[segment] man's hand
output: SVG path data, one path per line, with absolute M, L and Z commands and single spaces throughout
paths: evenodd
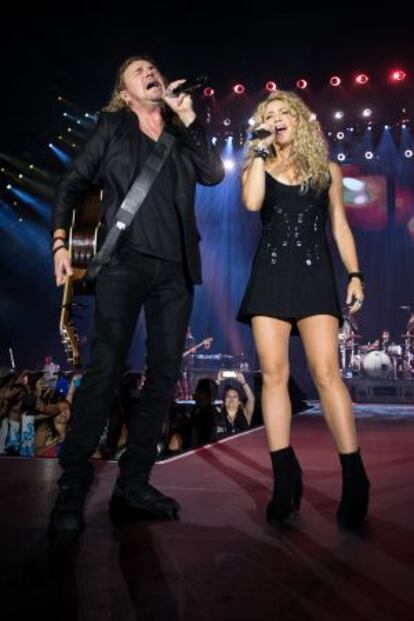
M 54 262 L 56 282 L 57 286 L 65 285 L 67 275 L 68 276 L 73 276 L 73 270 L 71 264 L 70 254 L 68 250 L 63 246 L 59 250 L 55 252 L 54 257 Z
M 179 85 L 185 82 L 182 78 L 181 80 L 177 80 L 171 83 L 163 93 L 162 99 L 179 117 L 185 126 L 189 126 L 194 120 L 196 116 L 193 107 L 192 99 L 190 95 L 186 93 L 182 93 L 177 96 L 172 96 L 168 94 L 170 92 Z

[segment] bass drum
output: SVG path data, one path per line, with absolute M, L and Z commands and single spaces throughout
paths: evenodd
M 385 352 L 374 350 L 365 355 L 362 361 L 362 365 L 365 376 L 373 378 L 384 378 L 389 377 L 392 372 L 392 363 L 390 357 Z

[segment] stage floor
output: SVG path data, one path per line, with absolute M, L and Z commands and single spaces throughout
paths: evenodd
M 282 529 L 267 525 L 264 514 L 272 483 L 264 432 L 262 428 L 156 465 L 152 482 L 179 500 L 183 507 L 180 522 L 139 523 L 113 528 L 107 512 L 107 504 L 117 472 L 116 462 L 96 463 L 97 480 L 87 503 L 87 529 L 74 550 L 58 565 L 50 559 L 45 531 L 54 497 L 59 468 L 54 459 L 0 458 L 1 618 L 5 620 L 131 621 L 136 620 L 179 621 L 341 621 L 410 621 L 414 616 L 414 408 L 399 406 L 356 406 L 361 445 L 373 488 L 369 525 L 361 535 L 339 531 L 334 517 L 340 490 L 339 464 L 332 442 L 316 404 L 312 410 L 294 417 L 293 442 L 303 467 L 305 488 L 301 511 Z

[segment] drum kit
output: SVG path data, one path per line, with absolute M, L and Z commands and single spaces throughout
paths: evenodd
M 362 338 L 361 335 L 355 333 L 355 326 L 349 318 L 345 316 L 343 325 L 339 331 L 338 338 L 340 369 L 342 377 L 349 378 L 358 377 L 376 379 L 414 379 L 414 332 L 407 331 L 400 336 L 404 339 L 402 345 L 389 341 L 389 331 L 384 330 L 380 338 L 372 343 L 358 344 L 358 340 Z

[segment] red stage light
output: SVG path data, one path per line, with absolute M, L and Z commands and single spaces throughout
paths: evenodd
M 341 78 L 337 76 L 332 76 L 329 81 L 331 86 L 336 87 L 340 85 L 341 83 Z
M 273 92 L 277 90 L 277 86 L 275 82 L 271 81 L 268 81 L 265 86 L 266 90 L 269 92 Z
M 399 69 L 395 69 L 391 71 L 390 76 L 390 80 L 393 82 L 401 82 L 405 80 L 407 76 L 406 77 L 406 73 L 403 70 Z
M 245 92 L 245 88 L 243 84 L 236 84 L 233 88 L 234 93 L 238 95 L 242 94 Z
M 359 85 L 364 85 L 368 83 L 369 81 L 369 77 L 365 74 L 358 74 L 355 79 L 356 84 Z
M 296 84 L 296 85 L 298 89 L 306 89 L 308 85 L 308 82 L 304 79 L 299 79 Z
M 209 97 L 214 95 L 215 94 L 215 90 L 214 89 L 210 87 L 206 87 L 203 92 L 204 96 L 205 96 Z

